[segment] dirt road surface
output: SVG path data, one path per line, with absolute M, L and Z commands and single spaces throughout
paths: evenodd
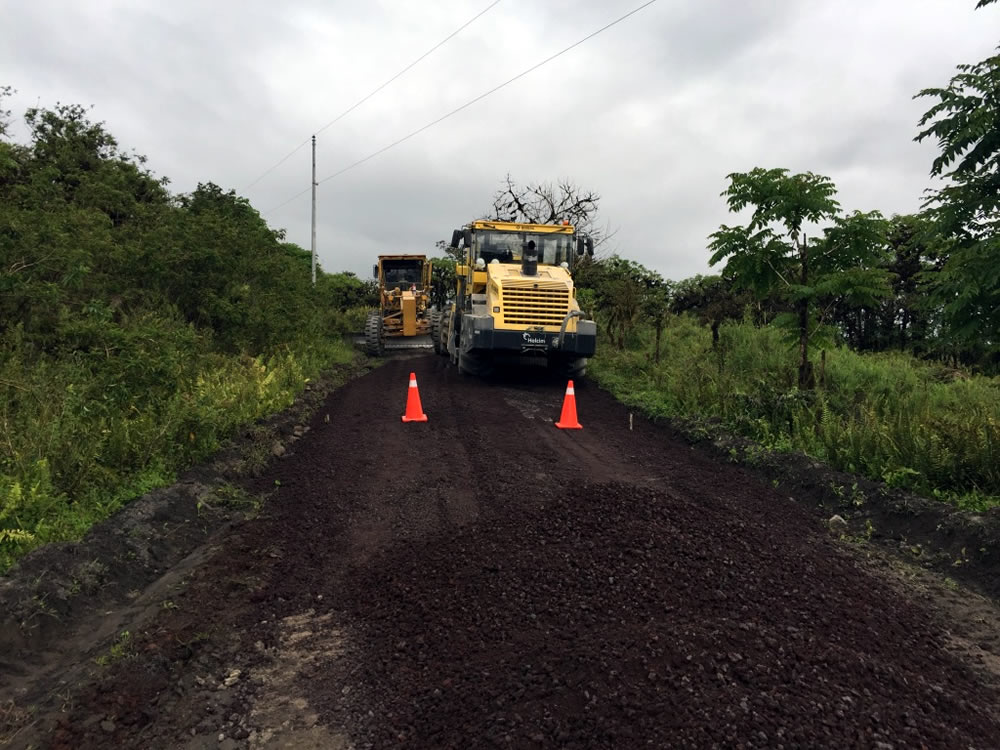
M 741 469 L 712 459 L 636 416 L 591 384 L 576 384 L 581 431 L 556 430 L 565 382 L 463 379 L 441 357 L 423 356 L 388 363 L 330 395 L 308 425 L 310 429 L 247 488 L 268 498 L 258 517 L 217 533 L 169 581 L 136 596 L 146 603 L 127 630 L 81 654 L 73 681 L 47 685 L 20 674 L 18 692 L 0 691 L 0 714 L 9 747 L 96 748 L 818 748 L 1000 748 L 995 609 L 983 599 L 974 632 L 959 627 L 942 598 L 867 560 L 859 546 L 831 538 L 818 515 Z M 401 424 L 409 372 L 416 371 L 427 424 Z

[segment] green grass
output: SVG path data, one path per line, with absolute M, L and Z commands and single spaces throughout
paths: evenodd
M 635 334 L 624 352 L 605 346 L 589 368 L 593 378 L 625 402 L 656 416 L 716 418 L 732 431 L 758 441 L 770 450 L 803 452 L 840 469 L 950 502 L 965 509 L 980 510 L 1000 504 L 1000 379 L 968 375 L 916 359 L 904 353 L 860 354 L 842 348 L 828 351 L 822 385 L 812 393 L 796 388 L 797 358 L 776 330 L 741 323 L 722 326 L 719 347 L 713 352 L 709 331 L 689 318 L 675 318 L 664 332 L 659 365 L 651 360 L 651 336 L 645 332 Z
M 108 652 L 97 656 L 93 661 L 99 666 L 105 667 L 133 657 L 135 655 L 133 639 L 129 631 L 123 630 L 116 638 L 109 647 Z
M 14 343 L 0 353 L 0 573 L 33 548 L 46 542 L 76 539 L 131 500 L 155 488 L 170 484 L 180 471 L 212 455 L 237 430 L 290 405 L 309 380 L 328 367 L 349 362 L 353 356 L 351 349 L 336 338 L 312 344 L 286 347 L 267 356 L 254 357 L 214 353 L 199 345 L 196 334 L 181 332 L 175 341 L 160 335 L 158 347 L 120 351 L 114 359 L 27 354 Z M 131 365 L 141 371 L 123 374 Z

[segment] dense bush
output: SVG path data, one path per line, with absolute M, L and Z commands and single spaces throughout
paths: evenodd
M 145 170 L 143 157 L 123 153 L 103 125 L 90 122 L 81 107 L 59 106 L 52 110 L 29 110 L 24 119 L 32 129 L 30 144 L 0 143 L 0 571 L 39 542 L 75 537 L 135 496 L 170 481 L 176 472 L 216 450 L 240 426 L 286 406 L 307 380 L 325 367 L 353 356 L 339 335 L 357 327 L 358 310 L 370 302 L 371 289 L 351 274 L 319 274 L 314 288 L 310 281 L 310 253 L 284 241 L 283 232 L 271 230 L 247 200 L 207 182 L 188 195 L 170 195 L 164 181 Z M 0 136 L 5 135 L 4 113 L 0 112 Z

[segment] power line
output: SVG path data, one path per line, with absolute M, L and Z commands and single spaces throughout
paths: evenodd
M 277 162 L 265 171 L 254 180 L 240 189 L 241 194 L 242 193 L 251 188 L 280 166 L 303 147 L 311 141 L 307 138 Z
M 336 177 L 364 163 L 447 119 L 525 76 L 626 19 L 656 2 L 658 0 L 649 0 L 613 21 L 520 73 L 444 115 L 371 154 L 320 180 L 320 184 Z
M 447 119 L 554 60 L 569 51 L 618 24 L 656 2 L 658 0 L 646 0 L 648 1 L 538 63 L 433 121 L 415 130 L 384 147 L 324 178 L 316 184 L 321 184 L 337 177 L 384 153 Z M 308 192 L 310 187 L 280 204 L 264 212 L 268 214 L 290 203 Z
M 502 0 L 496 0 L 408 65 L 336 117 L 315 131 L 314 135 L 321 133 L 339 121 L 403 75 L 497 5 Z M 311 141 L 307 138 L 249 184 L 239 190 L 242 192 L 255 185 L 280 166 L 303 147 Z
M 317 134 L 327 129 L 408 71 L 439 48 L 498 4 L 502 0 L 495 1 L 440 42 L 384 83 L 344 112 L 316 131 Z

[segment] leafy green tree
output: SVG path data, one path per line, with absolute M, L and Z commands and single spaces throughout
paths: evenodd
M 12 95 L 13 89 L 9 86 L 0 86 L 0 185 L 7 183 L 10 179 L 17 166 L 17 162 L 14 157 L 14 146 L 6 141 L 8 134 L 11 111 L 3 108 L 4 99 Z
M 643 280 L 645 287 L 642 294 L 640 305 L 640 310 L 643 318 L 653 326 L 655 335 L 654 342 L 654 361 L 658 364 L 660 360 L 662 333 L 671 312 L 671 304 L 674 285 L 672 281 L 664 280 L 658 273 L 650 271 Z
M 9 85 L 0 86 L 0 138 L 6 138 L 10 120 L 11 111 L 2 108 L 4 99 L 8 98 L 14 93 L 14 89 Z
M 936 349 L 940 320 L 939 307 L 927 292 L 933 287 L 945 258 L 940 251 L 940 240 L 935 223 L 925 215 L 893 216 L 889 221 L 886 250 L 879 266 L 889 274 L 892 295 L 873 304 L 853 305 L 842 299 L 836 300 L 832 314 L 833 322 L 851 347 L 856 350 L 909 349 L 919 354 L 926 354 Z
M 931 215 L 949 243 L 948 258 L 939 275 L 935 291 L 951 333 L 958 340 L 974 347 L 986 346 L 995 353 L 1000 347 L 1000 179 L 1000 57 L 999 53 L 975 64 L 963 64 L 945 88 L 925 88 L 915 96 L 937 100 L 918 122 L 921 130 L 914 140 L 935 139 L 941 153 L 932 163 L 931 174 L 946 179 L 948 184 L 933 193 L 927 203 Z M 976 6 L 982 8 L 994 0 L 981 0 Z
M 604 313 L 607 329 L 618 349 L 624 349 L 626 337 L 633 329 L 638 321 L 641 308 L 642 292 L 640 284 L 634 279 L 628 276 L 618 276 L 610 279 L 606 287 L 607 294 L 604 298 L 604 304 L 598 308 Z
M 146 204 L 164 204 L 169 197 L 165 189 L 166 180 L 155 178 L 144 166 L 146 157 L 121 152 L 115 139 L 102 124 L 88 121 L 86 109 L 78 105 L 59 105 L 51 110 L 32 108 L 25 113 L 25 121 L 31 129 L 32 146 L 31 153 L 32 192 L 37 199 L 70 201 L 80 208 L 93 208 L 107 215 L 116 227 L 136 217 L 138 205 Z
M 335 309 L 345 313 L 349 308 L 374 306 L 378 304 L 378 293 L 376 283 L 372 280 L 364 281 L 360 279 L 352 272 L 347 271 L 333 274 L 324 274 L 322 280 L 321 297 L 329 300 L 329 304 Z
M 689 313 L 695 315 L 702 324 L 709 326 L 712 333 L 712 349 L 717 348 L 720 336 L 719 331 L 721 324 L 727 320 L 738 320 L 743 316 L 745 311 L 753 305 L 755 299 L 748 291 L 736 289 L 732 280 L 721 275 L 697 275 L 675 283 L 671 301 L 671 311 L 675 314 Z M 765 320 L 773 316 L 773 311 L 758 307 L 759 311 L 765 313 Z
M 883 304 L 887 313 L 882 317 L 887 325 L 881 336 L 886 347 L 911 348 L 919 352 L 926 352 L 934 330 L 937 316 L 935 307 L 928 299 L 927 290 L 940 269 L 942 261 L 937 248 L 939 237 L 936 227 L 923 216 L 895 216 L 891 218 L 887 239 L 890 256 L 886 268 L 891 275 L 892 296 Z
M 820 304 L 839 297 L 854 306 L 872 302 L 889 294 L 886 272 L 875 267 L 884 243 L 886 222 L 878 212 L 841 215 L 834 184 L 829 178 L 811 173 L 789 174 L 788 170 L 756 168 L 750 172 L 729 174 L 730 185 L 723 193 L 731 211 L 738 212 L 750 206 L 754 210 L 747 226 L 723 226 L 711 236 L 711 266 L 726 260 L 725 272 L 738 286 L 752 290 L 760 299 L 775 296 L 789 304 L 794 312 L 780 314 L 775 322 L 795 332 L 799 353 L 798 383 L 802 389 L 814 386 L 809 339 L 823 318 Z M 821 237 L 806 238 L 806 224 L 828 223 Z
M 671 283 L 664 281 L 660 275 L 636 262 L 613 255 L 603 259 L 585 259 L 578 263 L 574 272 L 575 283 L 584 296 L 592 298 L 600 319 L 613 342 L 620 349 L 624 348 L 626 339 L 641 319 L 650 323 L 658 330 L 657 341 L 669 312 Z
M 440 240 L 435 243 L 436 251 L 441 255 L 429 258 L 432 265 L 431 280 L 431 304 L 442 310 L 449 304 L 454 297 L 456 290 L 456 265 L 462 261 L 464 250 L 450 247 L 450 243 L 444 240 Z
M 431 304 L 441 310 L 445 309 L 455 295 L 456 289 L 456 263 L 454 259 L 449 257 L 435 257 L 430 259 L 432 265 L 431 278 Z
M 99 124 L 90 123 L 81 107 L 59 105 L 53 110 L 29 109 L 24 118 L 32 129 L 30 146 L 20 146 L 4 143 L 0 147 L 0 331 L 19 325 L 27 340 L 46 349 L 74 346 L 62 329 L 68 319 L 103 296 L 119 314 L 127 309 L 126 289 L 132 298 L 145 296 L 139 277 L 128 276 L 135 267 L 133 245 L 137 231 L 159 222 L 169 209 L 169 198 L 163 183 L 144 168 L 142 157 L 120 153 L 113 137 Z

